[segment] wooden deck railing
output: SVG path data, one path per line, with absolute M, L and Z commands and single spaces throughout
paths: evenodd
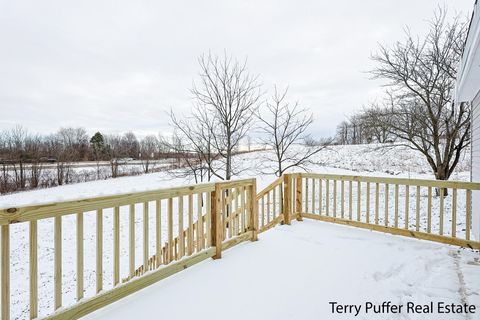
M 220 258 L 223 250 L 247 239 L 256 240 L 257 226 L 255 199 L 256 191 L 255 179 L 221 182 L 143 192 L 5 209 L 0 210 L 1 254 L 1 320 L 10 320 L 10 281 L 15 278 L 18 265 L 12 271 L 10 259 L 12 254 L 10 248 L 11 240 L 18 241 L 11 232 L 11 227 L 18 227 L 28 234 L 28 243 L 21 245 L 29 247 L 28 258 L 23 262 L 28 264 L 29 301 L 26 306 L 30 319 L 40 318 L 53 319 L 76 319 L 209 257 Z M 39 224 L 50 220 L 53 234 L 53 305 L 47 313 L 39 314 L 39 274 L 50 270 L 39 271 Z M 64 304 L 64 277 L 62 255 L 66 251 L 61 249 L 68 237 L 65 230 L 69 233 L 75 233 L 75 300 Z M 85 278 L 85 223 L 88 219 L 94 230 L 95 264 L 94 275 L 88 274 L 95 281 L 93 294 L 86 297 Z M 113 247 L 109 256 L 105 251 L 106 240 Z M 142 237 L 138 244 L 136 235 L 139 224 Z M 113 279 L 111 285 L 107 287 L 105 278 Z M 103 261 L 110 261 L 110 265 L 105 265 Z M 105 225 L 108 220 L 111 229 Z M 139 212 L 142 219 L 136 218 Z
M 10 320 L 10 290 L 11 280 L 22 278 L 23 265 L 27 264 L 26 276 L 29 289 L 25 293 L 27 299 L 16 299 L 14 308 L 23 308 L 30 319 L 76 319 L 210 257 L 216 259 L 221 258 L 222 251 L 246 240 L 257 240 L 257 232 L 263 232 L 280 223 L 289 224 L 292 219 L 308 218 L 478 249 L 480 245 L 479 239 L 472 239 L 471 229 L 480 227 L 472 224 L 471 192 L 480 192 L 479 183 L 303 173 L 283 175 L 257 194 L 255 179 L 205 184 L 47 204 L 0 209 L 0 243 L 1 319 Z M 53 252 L 52 264 L 38 249 L 52 232 L 53 244 L 46 253 Z M 66 280 L 64 255 L 70 251 L 75 252 L 71 261 L 75 268 Z M 43 290 L 52 283 L 52 299 L 40 299 L 39 286 Z M 28 260 L 16 251 L 12 256 L 11 243 L 18 248 L 27 248 Z M 85 270 L 86 260 L 92 260 L 93 270 Z M 38 279 L 48 272 L 54 273 L 51 279 Z M 76 297 L 71 297 L 72 287 Z M 21 237 L 22 231 L 28 237 Z
M 472 225 L 472 209 L 471 204 L 472 192 L 480 192 L 480 183 L 397 178 L 388 178 L 361 176 L 302 173 L 300 174 L 286 174 L 261 191 L 257 196 L 260 226 L 260 230 L 268 229 L 278 223 L 289 223 L 292 215 L 299 220 L 307 218 L 364 228 L 378 231 L 472 248 L 480 249 L 480 239 L 472 239 L 472 228 L 480 229 L 478 225 Z

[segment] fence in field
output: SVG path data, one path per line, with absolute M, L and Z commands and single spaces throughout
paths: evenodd
M 308 218 L 467 247 L 480 249 L 480 241 L 471 238 L 471 230 L 480 226 L 472 224 L 471 192 L 480 192 L 480 183 L 370 177 L 323 174 L 284 174 L 257 194 L 255 179 L 212 183 L 80 200 L 5 209 L 0 210 L 0 241 L 1 317 L 5 320 L 10 319 L 10 282 L 17 276 L 18 262 L 15 270 L 11 270 L 11 242 L 28 248 L 27 276 L 29 285 L 27 307 L 29 319 L 76 319 L 210 257 L 220 258 L 224 250 L 246 240 L 256 240 L 258 232 L 263 232 L 281 223 L 290 224 L 291 220 Z M 44 289 L 48 284 L 39 278 L 39 248 L 39 225 L 46 221 L 51 222 L 41 230 L 53 233 L 53 276 L 52 280 L 53 300 L 52 311 L 39 313 L 39 285 Z M 74 233 L 74 284 L 76 295 L 72 301 L 66 303 L 63 263 L 67 233 Z M 85 247 L 91 239 L 94 247 L 94 271 L 87 275 L 85 271 L 85 257 L 91 256 Z M 11 229 L 23 225 L 28 237 L 24 239 Z M 94 283 L 93 293 L 87 294 L 85 279 L 92 279 Z M 94 237 L 85 236 L 89 230 Z
M 79 200 L 24 207 L 10 208 L 0 211 L 1 239 L 1 319 L 6 320 L 10 319 L 10 280 L 16 276 L 10 272 L 11 243 L 12 237 L 10 230 L 12 224 L 28 224 L 29 270 L 29 318 L 34 319 L 39 317 L 38 300 L 39 302 L 38 224 L 45 220 L 53 220 L 54 254 L 53 313 L 40 315 L 47 319 L 76 319 L 201 261 L 210 257 L 221 258 L 221 251 L 249 239 L 256 240 L 256 208 L 254 200 L 256 184 L 255 179 L 220 183 L 215 183 Z M 67 306 L 63 304 L 62 267 L 63 221 L 71 215 L 75 215 L 73 230 L 76 230 L 76 302 Z M 85 296 L 84 255 L 84 218 L 86 214 L 95 216 L 95 248 L 96 252 L 95 275 L 95 290 L 92 296 Z M 142 214 L 142 243 L 136 246 L 136 211 L 140 206 Z M 112 266 L 104 266 L 104 247 L 107 241 L 113 241 Z M 121 268 L 121 240 L 127 237 L 128 267 Z M 109 288 L 104 287 L 104 276 L 112 272 L 113 285 Z M 104 223 L 107 218 L 113 220 L 113 230 L 106 230 Z M 142 251 L 142 260 L 135 259 L 138 248 Z M 155 234 L 154 244 L 150 243 L 152 228 Z M 104 239 L 107 233 L 112 235 L 111 239 Z

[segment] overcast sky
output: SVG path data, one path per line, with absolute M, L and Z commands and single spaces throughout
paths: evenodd
M 338 122 L 381 94 L 380 82 L 371 80 L 366 72 L 373 67 L 369 57 L 379 43 L 389 43 L 402 38 L 406 24 L 415 32 L 422 33 L 427 29 L 427 22 L 436 6 L 446 4 L 450 10 L 470 15 L 475 0 L 440 1 L 436 0 L 365 0 L 359 1 L 317 0 L 265 1 L 261 0 L 213 1 L 102 1 L 45 1 L 0 0 L 0 130 L 20 124 L 34 132 L 52 132 L 63 126 L 83 126 L 91 133 L 96 131 L 120 133 L 132 130 L 140 135 L 170 131 L 166 112 L 171 107 L 187 113 L 192 100 L 189 89 L 198 72 L 197 57 L 206 52 L 222 54 L 224 50 L 240 59 L 247 57 L 250 72 L 259 76 L 267 91 L 274 85 L 290 87 L 290 98 L 311 109 L 315 117 L 313 133 L 317 135 L 332 135 Z

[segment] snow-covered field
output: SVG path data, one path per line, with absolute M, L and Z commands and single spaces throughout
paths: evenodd
M 417 314 L 375 315 L 362 309 L 357 318 L 352 314 L 332 314 L 329 302 L 346 304 L 391 301 L 396 304 L 441 302 L 461 304 L 466 303 L 480 305 L 480 263 L 478 253 L 449 246 L 310 220 L 293 222 L 291 226 L 280 226 L 260 235 L 258 242 L 247 242 L 225 252 L 220 260 L 207 260 L 92 314 L 84 318 L 90 320 L 108 319 L 123 320 L 157 317 L 164 319 L 258 319 L 266 320 L 291 319 L 433 319 L 469 319 L 463 315 Z M 469 318 L 476 319 L 480 311 Z
M 372 146 L 333 146 L 317 155 L 314 163 L 308 167 L 311 172 L 352 174 L 361 175 L 432 178 L 429 168 L 421 156 L 409 149 L 400 149 L 387 150 Z M 75 184 L 8 195 L 0 197 L 0 208 L 18 207 L 25 205 L 86 198 L 97 196 L 150 190 L 194 183 L 185 179 L 173 178 L 165 171 L 151 174 Z M 11 269 L 12 319 L 28 319 L 28 224 L 17 224 L 11 226 Z M 53 220 L 39 221 L 39 298 L 40 316 L 52 313 L 53 306 Z M 75 302 L 75 272 L 76 246 L 75 215 L 63 218 L 63 301 L 66 306 Z M 85 288 L 87 297 L 93 295 L 95 287 L 95 214 L 87 211 L 84 218 L 85 228 Z M 272 175 L 259 174 L 270 165 L 264 158 L 265 152 L 256 152 L 237 156 L 236 160 L 244 170 L 235 178 L 256 177 L 258 191 L 276 178 Z M 112 232 L 113 218 L 112 210 L 104 210 L 104 269 L 105 289 L 112 286 Z M 121 207 L 121 269 L 122 277 L 126 275 L 128 268 L 128 256 L 127 252 L 128 238 L 128 208 Z M 139 204 L 136 209 L 137 265 L 141 265 L 142 223 L 142 208 Z M 408 250 L 413 255 L 423 255 L 433 247 L 445 253 L 456 249 L 452 247 L 428 244 L 425 250 L 414 240 Z M 464 158 L 452 178 L 456 180 L 468 180 L 468 158 Z M 338 273 L 347 272 L 344 268 L 355 262 L 350 259 L 347 253 L 338 257 L 344 265 L 338 265 Z M 401 279 L 408 279 L 409 273 L 415 279 L 421 280 L 408 263 L 405 268 Z M 323 249 L 330 250 L 329 245 L 317 248 L 322 255 L 316 255 L 310 252 L 310 260 L 323 259 Z M 154 215 L 150 214 L 151 244 L 155 243 Z M 450 267 L 444 269 L 434 270 L 434 276 L 443 277 L 442 272 L 455 274 Z M 367 285 L 372 291 L 381 290 L 380 280 Z M 472 275 L 465 275 L 467 280 L 470 276 L 478 278 L 479 267 L 467 269 Z M 474 252 L 459 250 L 458 257 L 462 262 L 465 254 L 468 259 Z M 396 264 L 404 256 L 396 253 L 388 263 Z M 387 241 L 386 235 L 379 234 L 372 243 Z M 318 273 L 327 272 L 337 274 L 333 265 L 325 270 L 317 269 Z M 363 242 L 367 251 L 370 238 L 366 237 Z M 331 288 L 340 295 L 344 287 Z M 438 228 L 438 220 L 433 219 L 433 229 Z M 459 194 L 459 204 L 458 211 L 461 212 L 460 204 L 464 202 Z M 283 268 L 280 264 L 272 264 L 270 268 L 278 267 Z M 165 241 L 166 229 L 164 228 L 162 242 Z M 149 211 L 154 212 L 153 202 Z M 352 244 L 357 238 L 349 238 Z M 422 193 L 422 204 L 426 199 Z M 445 203 L 447 208 L 451 197 Z M 421 213 L 424 222 L 425 212 Z M 335 225 L 327 228 L 340 228 Z M 402 239 L 401 243 L 411 241 Z M 149 252 L 155 252 L 153 246 Z M 446 259 L 454 259 L 447 255 Z M 362 265 L 361 269 L 370 265 Z M 266 310 L 272 309 L 265 305 Z M 445 225 L 450 224 L 445 219 Z M 163 221 L 162 226 L 168 225 Z M 276 235 L 279 237 L 286 232 Z M 422 290 L 418 294 L 423 295 Z M 321 224 L 322 228 L 327 225 Z

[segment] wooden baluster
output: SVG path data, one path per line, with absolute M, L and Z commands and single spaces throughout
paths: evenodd
M 453 189 L 452 202 L 452 237 L 455 238 L 456 238 L 456 218 L 457 200 L 457 189 L 455 188 Z
M 114 208 L 114 246 L 113 244 L 114 250 L 113 268 L 114 272 L 114 286 L 118 285 L 120 280 L 120 216 L 119 218 L 120 213 L 120 209 L 118 206 Z
M 302 209 L 302 178 L 301 176 L 297 176 L 296 179 L 296 188 L 295 186 L 296 194 L 295 198 L 296 208 L 296 218 L 298 221 L 302 221 L 302 217 L 301 215 L 303 210 Z
M 244 185 L 241 189 L 240 197 L 241 207 L 241 232 L 239 233 L 244 233 L 246 229 L 246 212 L 245 197 L 246 189 Z M 254 201 L 256 200 L 251 200 Z M 263 225 L 263 220 L 262 223 Z
M 156 233 L 156 267 L 158 268 L 161 264 L 162 249 L 161 240 L 161 199 L 157 199 L 159 200 L 156 200 L 156 227 L 155 225 Z
M 305 213 L 309 213 L 309 180 L 310 180 L 309 178 L 305 178 L 305 201 Z
M 198 228 L 199 222 L 198 220 L 194 222 L 192 227 L 193 233 L 193 237 L 192 254 L 198 249 Z M 195 240 L 196 238 L 197 240 Z
M 315 214 L 316 203 L 315 199 L 316 195 L 315 180 L 317 179 L 312 178 L 312 191 L 311 195 L 312 199 L 311 202 L 312 200 L 312 214 Z
M 96 216 L 96 294 L 103 290 L 103 210 L 98 208 Z
M 333 180 L 333 215 L 336 219 L 337 213 L 337 180 Z
M 380 187 L 378 182 L 376 183 L 375 192 L 375 224 L 378 225 L 379 223 L 379 189 Z
M 236 187 L 235 190 L 235 196 L 233 200 L 232 211 L 233 213 L 234 211 L 233 222 L 234 220 L 233 229 L 233 236 L 237 236 L 238 234 L 239 225 L 240 219 L 239 221 L 240 211 L 239 204 L 240 198 L 240 194 L 241 190 L 240 187 Z
M 226 216 L 228 209 L 226 205 L 226 199 L 225 192 L 228 192 L 228 188 L 227 190 L 222 190 L 222 204 L 220 208 L 221 217 L 222 225 L 222 231 L 221 233 L 222 237 L 222 241 L 226 239 L 227 233 L 227 228 L 226 230 L 227 222 L 227 216 Z
M 187 247 L 187 251 L 188 255 L 192 255 L 193 253 L 194 239 L 194 233 L 193 212 L 193 194 L 189 192 L 188 197 L 188 232 L 187 237 L 188 235 Z
M 236 229 L 236 234 L 237 236 L 243 233 L 242 228 L 243 220 L 244 222 L 243 216 L 244 212 L 243 211 L 243 201 L 244 197 L 243 192 L 244 194 L 243 186 L 242 186 L 238 188 L 237 201 L 237 206 L 236 213 L 237 211 L 236 218 L 237 216 Z M 254 205 L 256 205 L 256 201 L 255 199 L 251 200 L 254 201 Z
M 208 192 L 207 194 L 206 192 L 206 238 L 207 248 L 210 248 L 212 245 L 212 238 L 211 227 L 212 229 L 211 222 L 211 214 L 212 216 L 211 210 L 211 206 L 212 192 Z
M 395 222 L 395 228 L 398 228 L 399 214 L 399 188 L 398 184 L 395 184 L 395 219 L 394 224 Z
M 178 255 L 179 259 L 183 257 L 185 254 L 185 246 L 184 233 L 183 216 L 184 212 L 183 211 L 183 195 L 182 195 L 178 197 L 178 247 Z
M 432 187 L 428 187 L 428 204 L 427 215 L 428 213 L 427 220 L 427 233 L 431 233 L 431 220 L 432 202 Z
M 353 197 L 353 192 L 352 188 L 353 182 L 351 181 L 349 181 L 349 219 L 352 220 L 353 216 Z
M 229 210 L 230 214 L 229 219 L 230 223 L 229 224 L 229 230 L 230 238 L 232 238 L 235 234 L 235 205 L 234 201 L 236 197 L 237 192 L 236 188 L 232 188 L 231 191 L 230 199 L 229 204 Z
M 345 202 L 344 191 L 344 180 L 341 180 L 341 218 L 344 219 L 345 213 L 345 207 L 344 200 Z
M 403 228 L 408 229 L 409 229 L 409 196 L 410 198 L 409 191 L 409 185 L 406 185 L 405 188 L 405 227 Z
M 439 221 L 439 234 L 442 235 L 443 235 L 444 231 L 443 228 L 444 230 L 444 188 L 440 188 L 440 200 L 439 198 L 440 206 L 439 210 L 440 208 L 439 216 L 440 214 Z
M 231 209 L 231 229 L 232 229 L 231 233 L 233 237 L 237 235 L 237 228 L 238 230 L 237 221 L 238 212 L 237 205 L 237 198 L 239 194 L 238 193 L 238 188 L 235 188 L 233 194 L 232 204 Z
M 143 206 L 143 256 L 144 262 L 143 264 L 146 269 L 148 265 L 149 253 L 149 203 L 144 201 Z
M 168 206 L 167 205 L 168 214 L 167 220 L 168 226 L 168 250 L 169 248 L 168 255 L 168 263 L 172 262 L 173 260 L 173 249 L 174 245 L 173 232 L 173 199 L 174 198 L 170 197 L 167 202 Z
M 277 206 L 276 205 L 277 201 L 277 197 L 275 196 L 277 196 L 276 189 L 278 187 L 274 187 L 272 191 L 272 195 L 273 199 L 272 197 L 273 205 L 273 217 L 275 220 L 276 216 L 276 210 Z
M 203 193 L 197 193 L 197 219 L 198 223 L 197 242 L 197 251 L 200 251 L 204 249 L 204 219 L 202 211 L 203 197 Z
M 416 189 L 416 231 L 419 231 L 420 221 L 420 186 L 417 186 Z
M 221 195 L 222 191 L 219 183 L 215 183 L 215 191 L 211 192 L 211 226 L 211 240 L 212 246 L 214 246 L 216 250 L 213 259 L 220 259 L 222 250 L 222 234 L 221 236 L 222 227 L 220 209 L 222 203 L 221 200 Z
M 179 260 L 180 259 L 179 254 L 179 240 L 178 242 L 179 237 L 175 237 L 174 242 L 174 258 L 175 260 Z
M 267 224 L 270 223 L 271 219 L 270 218 L 270 210 L 271 206 L 270 195 L 271 194 L 270 191 L 267 194 Z
M 253 182 L 251 186 L 249 186 L 248 195 L 248 201 L 249 221 L 250 229 L 252 232 L 252 241 L 257 241 L 258 239 L 258 224 L 257 226 L 258 218 L 257 208 L 254 204 L 254 201 L 257 193 L 256 188 L 256 179 L 253 179 Z
M 357 181 L 357 221 L 360 221 L 361 219 L 361 182 L 359 181 Z
M 6 320 L 10 319 L 10 225 L 2 225 L 0 230 L 1 230 L 1 269 L 1 319 Z
M 291 188 L 291 177 L 289 174 L 285 174 L 284 177 L 284 194 L 283 205 L 284 223 L 290 226 L 291 222 L 291 194 L 292 196 Z
M 265 223 L 265 195 L 260 199 L 262 204 L 261 209 L 262 207 L 261 218 L 261 226 L 264 227 Z
M 135 204 L 130 204 L 129 209 L 129 274 L 131 278 L 133 278 L 135 274 Z
M 57 215 L 54 219 L 54 308 L 55 310 L 59 309 L 62 305 L 62 217 Z
M 370 222 L 370 182 L 367 182 L 367 190 L 366 207 L 366 223 L 369 224 Z
M 81 300 L 84 296 L 84 224 L 83 213 L 77 213 L 77 222 L 76 220 L 77 226 L 77 301 Z
M 326 206 L 326 216 L 329 216 L 329 191 L 330 183 L 328 179 L 326 179 L 326 200 L 325 198 Z
M 388 208 L 389 202 L 389 184 L 385 184 L 385 212 L 384 225 L 387 226 L 388 226 L 389 214 L 389 206 Z
M 320 177 L 319 182 L 319 214 L 322 215 L 323 211 L 323 181 Z
M 471 201 L 472 191 L 470 190 L 466 190 L 466 236 L 466 240 L 470 240 L 471 226 Z
M 30 221 L 29 236 L 29 247 L 30 265 L 29 263 L 30 271 L 29 273 L 30 277 L 30 319 L 34 319 L 38 317 L 38 229 L 36 220 Z

